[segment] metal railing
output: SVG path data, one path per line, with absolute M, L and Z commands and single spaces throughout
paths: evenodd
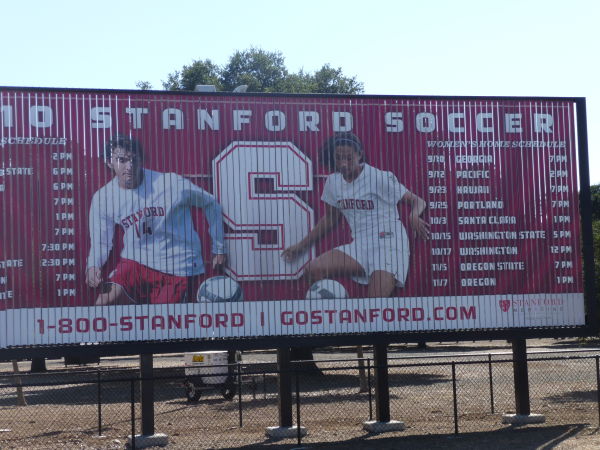
M 140 378 L 137 371 L 94 368 L 85 370 L 53 371 L 41 374 L 0 372 L 0 447 L 36 447 L 53 446 L 74 447 L 86 445 L 102 448 L 140 432 Z M 412 356 L 388 359 L 391 417 L 406 423 L 407 427 L 400 435 L 447 434 L 499 430 L 508 427 L 501 424 L 501 414 L 515 411 L 511 353 L 469 354 Z M 170 448 L 213 448 L 265 443 L 265 428 L 278 425 L 277 371 L 271 363 L 237 363 L 227 368 L 235 385 L 235 395 L 224 397 L 220 385 L 203 384 L 198 401 L 188 401 L 183 383 L 185 376 L 182 367 L 155 369 L 153 378 L 155 389 L 155 429 L 170 436 Z M 295 424 L 305 426 L 309 434 L 295 437 L 299 444 L 359 439 L 366 436 L 361 423 L 373 419 L 374 404 L 372 379 L 375 367 L 372 358 L 363 358 L 367 388 L 365 392 L 360 391 L 359 359 L 316 360 L 317 371 L 302 363 L 292 370 Z M 546 415 L 546 425 L 569 424 L 586 424 L 600 426 L 600 353 L 585 351 L 579 352 L 529 352 L 528 357 L 531 412 Z M 26 405 L 18 405 L 17 389 L 22 389 Z

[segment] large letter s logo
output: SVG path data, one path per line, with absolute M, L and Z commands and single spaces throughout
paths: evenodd
M 290 142 L 233 142 L 213 160 L 214 193 L 223 208 L 225 224 L 233 231 L 225 235 L 229 248 L 228 273 L 237 280 L 274 280 L 297 279 L 313 254 L 312 250 L 291 263 L 284 262 L 280 256 L 284 249 L 302 239 L 313 226 L 314 218 L 313 209 L 292 192 L 313 190 L 311 160 Z M 271 179 L 274 186 L 274 192 L 262 193 L 256 188 L 260 179 Z M 267 242 L 261 242 L 260 235 L 267 233 L 275 237 Z

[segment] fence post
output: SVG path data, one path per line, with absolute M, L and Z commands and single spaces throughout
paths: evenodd
M 300 400 L 300 396 L 299 379 L 298 367 L 296 365 L 295 369 L 296 399 L 296 414 L 297 418 L 296 422 L 297 432 L 297 441 L 299 446 L 301 446 L 302 437 L 301 428 Z
M 237 377 L 238 395 L 239 417 L 239 427 L 241 428 L 243 427 L 242 408 L 242 386 L 241 369 L 241 365 L 238 361 L 237 366 Z
M 596 369 L 597 390 L 597 401 L 598 407 L 599 423 L 599 427 L 600 425 L 600 358 L 598 355 L 595 357 Z
M 369 413 L 369 421 L 373 420 L 372 396 L 372 386 L 371 371 L 371 367 L 370 358 L 367 358 L 367 371 L 368 387 L 368 391 Z
M 101 375 L 100 371 L 97 371 L 97 392 L 98 414 L 98 436 L 102 436 L 102 398 L 101 379 Z
M 453 404 L 454 420 L 455 428 L 454 433 L 457 434 L 459 433 L 458 424 L 458 413 L 457 396 L 456 375 L 455 362 L 452 362 L 451 369 L 452 367 L 452 375 L 453 397 Z
M 135 435 L 135 383 L 134 379 L 131 379 L 130 384 L 130 397 L 131 401 L 130 405 L 131 409 L 131 446 L 132 450 L 136 450 Z
M 17 406 L 23 406 L 27 405 L 23 390 L 21 377 L 17 375 L 19 375 L 19 368 L 17 360 L 12 360 L 13 373 L 16 375 L 15 382 L 17 386 L 16 390 L 17 396 Z
M 491 413 L 494 414 L 495 412 L 494 400 L 493 379 L 493 375 L 492 370 L 493 372 L 492 361 L 492 355 L 488 353 L 488 367 L 489 379 L 490 393 Z
M 365 392 L 367 389 L 367 382 L 365 374 L 364 355 L 363 348 L 360 344 L 357 348 L 358 367 L 359 375 L 359 392 Z
M 253 400 L 256 400 L 257 396 L 257 387 L 256 376 L 254 375 L 252 375 L 251 380 L 251 384 L 252 396 Z

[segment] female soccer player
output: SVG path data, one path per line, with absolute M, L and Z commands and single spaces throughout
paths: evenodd
M 335 171 L 327 177 L 321 199 L 326 203 L 325 214 L 311 231 L 300 242 L 285 249 L 282 254 L 283 260 L 291 261 L 298 257 L 336 226 L 343 215 L 351 228 L 352 242 L 326 252 L 310 262 L 305 270 L 303 277 L 310 284 L 321 279 L 343 276 L 351 277 L 361 284 L 368 284 L 368 297 L 389 297 L 396 286 L 404 286 L 408 270 L 410 247 L 406 231 L 398 216 L 397 204 L 401 202 L 409 204 L 411 208 L 409 222 L 416 235 L 424 239 L 430 239 L 430 227 L 421 217 L 426 207 L 425 201 L 405 188 L 391 172 L 380 170 L 366 163 L 363 145 L 356 135 L 347 132 L 336 134 L 327 141 L 323 149 L 324 162 Z

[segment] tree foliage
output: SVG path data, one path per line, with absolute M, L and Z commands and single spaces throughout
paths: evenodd
M 341 68 L 336 69 L 327 64 L 326 64 L 314 74 L 314 80 L 316 84 L 316 92 L 325 93 L 354 93 L 363 91 L 363 84 L 359 82 L 353 77 L 351 78 L 343 76 Z
M 288 76 L 288 72 L 285 66 L 284 58 L 280 52 L 268 52 L 261 49 L 252 49 L 241 51 L 236 51 L 230 58 L 228 63 L 223 69 L 221 73 L 223 85 L 225 91 L 231 91 L 236 87 L 240 85 L 248 85 L 248 91 L 253 92 L 278 92 L 277 88 L 283 81 Z
M 594 265 L 595 271 L 596 289 L 600 289 L 600 184 L 591 186 L 592 208 L 592 235 L 594 254 Z
M 218 91 L 222 88 L 221 79 L 221 68 L 209 59 L 203 60 L 195 60 L 191 65 L 184 65 L 181 70 L 172 72 L 167 76 L 167 80 L 162 83 L 165 90 L 184 90 L 193 91 L 196 85 L 215 85 Z
M 592 220 L 596 221 L 600 221 L 600 184 L 590 186 L 591 193 L 592 213 Z
M 150 90 L 152 89 L 152 85 L 150 82 L 146 81 L 139 81 L 136 83 L 136 87 L 141 90 Z
M 314 73 L 309 73 L 302 70 L 291 74 L 285 66 L 285 59 L 281 52 L 271 52 L 256 48 L 251 48 L 246 50 L 236 51 L 225 66 L 218 66 L 209 59 L 193 61 L 191 65 L 184 65 L 181 70 L 177 70 L 169 74 L 162 84 L 165 90 L 194 90 L 196 85 L 215 85 L 218 91 L 232 91 L 239 85 L 248 85 L 247 92 L 294 93 L 317 93 L 358 94 L 363 92 L 363 83 L 357 81 L 356 77 L 348 77 L 344 75 L 341 68 L 333 68 L 327 63 Z
M 597 280 L 600 281 L 600 219 L 592 222 L 593 245 L 594 249 L 595 268 Z M 599 286 L 600 288 L 600 283 Z

